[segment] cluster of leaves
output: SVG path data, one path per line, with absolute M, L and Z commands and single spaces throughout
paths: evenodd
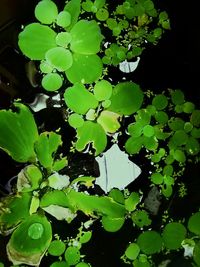
M 170 90 L 169 95 L 159 94 L 154 96 L 150 105 L 143 109 L 140 109 L 134 117 L 135 121 L 128 126 L 128 133 L 130 136 L 126 142 L 125 147 L 126 151 L 130 154 L 135 154 L 139 153 L 141 149 L 145 148 L 148 152 L 147 157 L 152 161 L 155 166 L 155 171 L 150 178 L 153 183 L 161 187 L 163 195 L 167 197 L 170 197 L 172 193 L 172 187 L 176 176 L 175 169 L 177 164 L 183 169 L 187 161 L 194 155 L 198 161 L 200 147 L 199 143 L 200 133 L 200 112 L 192 102 L 186 101 L 183 92 L 179 90 Z M 163 148 L 163 140 L 168 145 Z
M 55 3 L 50 0 L 42 0 L 37 5 L 35 9 L 35 16 L 40 23 L 32 23 L 26 26 L 19 35 L 19 46 L 24 55 L 33 60 L 41 60 L 40 69 L 43 74 L 42 85 L 47 91 L 57 91 L 62 85 L 65 77 L 72 83 L 80 82 L 85 83 L 92 83 L 100 77 L 102 73 L 102 60 L 96 55 L 100 50 L 100 44 L 103 38 L 97 22 L 85 20 L 84 19 L 77 21 L 80 13 L 80 0 L 72 0 L 64 6 L 63 11 L 59 12 Z
M 107 143 L 107 139 L 106 134 L 112 134 L 118 131 L 120 127 L 119 118 L 125 115 L 130 115 L 137 111 L 141 107 L 143 100 L 143 93 L 139 87 L 139 86 L 131 82 L 126 82 L 120 83 L 113 87 L 111 83 L 106 80 L 100 80 L 92 87 L 90 91 L 82 84 L 78 83 L 69 88 L 67 88 L 64 94 L 65 103 L 72 113 L 70 115 L 68 119 L 69 124 L 77 130 L 77 139 L 75 147 L 78 151 L 82 151 L 86 146 L 88 144 L 92 142 L 93 146 L 96 151 L 95 155 L 97 155 L 104 151 Z
M 187 229 L 183 223 L 174 221 L 166 224 L 161 231 L 149 230 L 142 232 L 133 242 L 128 245 L 122 258 L 124 262 L 131 264 L 138 267 L 146 267 L 155 266 L 152 255 L 160 253 L 168 253 L 175 250 L 183 249 L 188 252 L 190 251 L 189 257 L 193 257 L 194 263 L 198 266 L 200 266 L 200 252 L 199 254 L 200 246 L 200 232 L 199 228 L 200 218 L 200 212 L 195 212 L 189 219 L 187 225 Z
M 101 28 L 103 32 L 109 29 L 112 35 L 112 40 L 106 40 L 109 44 L 105 46 L 104 53 L 102 60 L 104 64 L 117 66 L 121 62 L 125 60 L 130 60 L 135 57 L 140 55 L 145 47 L 145 43 L 148 42 L 156 44 L 161 37 L 164 31 L 170 29 L 170 25 L 167 13 L 164 11 L 160 12 L 155 8 L 154 3 L 150 0 L 126 0 L 115 7 L 113 11 L 110 10 L 110 7 L 105 0 L 95 1 L 87 0 L 82 3 L 82 9 L 86 12 L 90 12 L 101 24 Z

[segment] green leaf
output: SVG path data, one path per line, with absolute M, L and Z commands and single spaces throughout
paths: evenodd
M 92 143 L 94 149 L 96 150 L 95 155 L 96 156 L 102 152 L 103 152 L 106 147 L 107 143 L 107 139 L 106 134 L 102 126 L 97 123 L 89 121 L 85 121 L 87 122 L 84 122 L 83 126 L 77 129 L 77 137 L 78 139 L 76 143 L 76 148 L 78 151 L 82 151 L 86 146 L 87 144 Z
M 94 87 L 94 95 L 97 100 L 100 101 L 108 100 L 111 97 L 112 93 L 112 84 L 109 82 L 105 80 L 103 80 L 96 82 L 96 83 Z
M 64 28 L 68 27 L 71 23 L 71 14 L 67 11 L 61 11 L 58 15 L 56 21 L 57 25 Z
M 106 3 L 106 0 L 95 0 L 94 2 L 94 6 L 98 9 L 102 8 Z
M 175 160 L 178 160 L 176 161 L 180 162 L 184 163 L 186 161 L 186 157 L 184 152 L 182 150 L 176 149 L 178 150 L 175 150 L 173 155 Z
M 63 83 L 63 81 L 60 75 L 56 73 L 49 73 L 45 75 L 42 79 L 42 87 L 46 90 L 52 92 L 52 91 L 56 91 L 61 88 L 61 87 Z
M 20 193 L 17 195 L 11 196 L 1 199 L 1 202 L 2 208 L 4 207 L 7 209 L 3 212 L 2 213 L 3 209 L 0 212 L 0 232 L 4 234 L 11 229 L 17 226 L 18 224 L 29 216 L 29 209 L 31 202 L 32 194 L 28 193 Z
M 200 149 L 200 144 L 198 140 L 192 137 L 189 137 L 186 144 L 186 150 L 189 155 L 197 155 L 199 153 Z
M 188 140 L 189 137 L 188 136 L 185 132 L 184 130 L 179 130 L 175 132 L 171 139 L 171 140 L 176 146 L 180 146 L 186 144 Z
M 100 114 L 100 115 L 97 120 L 98 123 L 102 126 L 105 131 L 106 132 L 111 133 L 115 133 L 121 126 L 118 120 L 120 116 L 119 114 L 106 110 L 103 110 Z
M 111 104 L 108 109 L 108 110 L 124 115 L 130 115 L 137 111 L 141 106 L 143 101 L 143 93 L 138 85 L 132 82 L 123 82 L 116 85 L 113 90 L 113 93 L 110 99 L 111 100 Z
M 153 173 L 151 176 L 151 180 L 154 184 L 158 185 L 163 183 L 163 176 L 159 173 Z
M 100 51 L 100 44 L 102 40 L 103 37 L 102 37 L 100 29 L 97 23 L 98 22 L 93 21 L 81 20 L 80 21 L 76 23 L 70 31 L 72 38 L 70 45 L 71 50 L 76 53 L 87 55 L 90 55 L 95 54 Z
M 70 207 L 71 209 L 71 206 L 68 198 L 64 191 L 57 190 L 53 190 L 48 192 L 43 195 L 40 201 L 40 207 L 42 208 L 47 207 L 51 205 L 56 205 L 64 207 Z
M 196 212 L 196 213 L 192 215 L 189 219 L 188 223 L 188 227 L 189 231 L 200 236 L 200 226 L 199 228 L 200 222 L 200 212 Z
M 163 124 L 167 123 L 169 119 L 167 113 L 163 111 L 158 111 L 157 113 L 156 111 L 155 118 L 158 123 Z
M 134 154 L 138 153 L 141 149 L 143 145 L 143 138 L 141 137 L 131 137 L 126 141 L 125 146 L 126 151 L 130 154 Z
M 134 212 L 133 211 L 131 218 L 134 224 L 139 227 L 142 228 L 145 226 L 149 226 L 151 223 L 151 219 L 149 219 L 148 213 L 144 210 L 138 210 Z
M 125 199 L 125 206 L 126 210 L 128 210 L 130 212 L 135 210 L 137 205 L 140 201 L 140 198 L 138 193 L 134 192 L 133 191 L 127 199 Z
M 168 123 L 168 124 L 171 130 L 172 129 L 174 131 L 183 130 L 184 128 L 184 121 L 182 119 L 178 118 L 171 118 Z
M 67 175 L 62 175 L 57 173 L 53 173 L 53 174 L 49 176 L 47 180 L 48 182 L 48 186 L 54 189 L 62 190 L 62 189 L 67 187 L 70 183 L 69 178 Z
M 65 102 L 68 108 L 79 114 L 86 114 L 88 110 L 93 108 L 94 109 L 98 106 L 98 102 L 92 93 L 91 93 L 86 89 L 84 85 L 78 83 L 70 87 L 65 91 L 64 96 Z
M 107 216 L 103 216 L 101 221 L 102 223 L 103 228 L 108 232 L 116 232 L 120 230 L 123 225 L 125 221 L 125 220 L 124 216 L 123 218 L 112 218 Z
M 40 216 L 35 214 L 30 216 L 23 222 L 20 225 L 13 233 L 7 245 L 7 251 L 9 258 L 13 263 L 13 264 L 18 263 L 16 264 L 23 263 L 29 265 L 35 265 L 33 266 L 39 265 L 42 258 L 45 252 L 49 246 L 51 241 L 52 235 L 51 225 L 48 221 L 45 216 Z
M 79 237 L 79 241 L 81 244 L 85 244 L 85 243 L 89 242 L 92 236 L 92 231 L 88 231 L 86 232 L 82 232 L 81 236 Z
M 162 234 L 163 239 L 165 247 L 172 250 L 176 250 L 181 247 L 181 244 L 184 239 L 185 239 L 186 235 L 187 232 L 185 227 L 180 223 L 175 222 L 169 223 L 165 226 L 165 227 Z
M 81 262 L 77 264 L 76 267 L 89 267 L 92 266 L 84 262 Z
M 58 14 L 58 10 L 56 4 L 53 2 L 49 0 L 42 0 L 36 5 L 35 10 L 35 16 L 41 23 L 46 24 L 52 24 L 55 20 Z
M 171 96 L 172 103 L 176 105 L 179 105 L 184 103 L 184 93 L 180 90 L 174 90 L 176 91 L 172 91 Z M 162 11 L 160 14 L 161 17 L 162 13 Z
M 73 63 L 71 67 L 66 72 L 67 79 L 72 83 L 80 82 L 89 84 L 94 82 L 99 79 L 102 74 L 102 62 L 99 56 L 95 55 L 83 55 L 75 53 L 74 55 L 73 53 Z
M 200 110 L 194 110 L 192 113 L 190 120 L 190 121 L 194 126 L 199 127 L 200 125 Z
M 47 51 L 45 55 L 45 58 L 47 62 L 59 71 L 65 71 L 71 67 L 73 62 L 73 60 L 72 55 L 70 51 L 62 47 L 56 47 Z
M 52 241 L 48 249 L 48 253 L 53 256 L 59 256 L 63 254 L 66 248 L 66 247 L 65 243 L 60 240 L 55 240 L 53 241 Z
M 144 125 L 143 132 L 144 136 L 149 137 L 150 137 L 154 136 L 155 132 L 154 127 L 150 125 L 146 125 L 145 127 Z
M 139 246 L 142 252 L 148 255 L 149 255 L 160 252 L 162 248 L 163 242 L 161 236 L 156 231 L 150 230 L 151 231 L 146 231 L 139 235 L 138 240 L 137 238 L 137 243 Z
M 55 160 L 53 165 L 52 170 L 57 172 L 61 170 L 68 165 L 68 161 L 66 157 L 62 158 L 57 160 Z
M 67 248 L 64 255 L 65 257 L 65 259 L 70 266 L 72 265 L 76 265 L 80 260 L 80 252 L 78 247 L 75 247 L 71 246 Z
M 53 153 L 55 153 L 60 145 L 62 145 L 62 143 L 61 136 L 53 132 L 44 132 L 39 136 L 38 140 L 35 144 L 35 150 L 39 161 L 44 168 L 52 168 L 54 160 Z
M 183 110 L 184 112 L 189 114 L 192 113 L 195 108 L 195 107 L 194 103 L 190 102 L 185 102 L 183 105 Z
M 160 95 L 156 95 L 153 99 L 152 104 L 153 105 L 155 106 L 157 110 L 162 110 L 167 107 L 168 103 L 168 100 L 166 96 L 159 94 Z
M 78 19 L 80 12 L 80 0 L 71 0 L 65 5 L 64 10 L 69 12 L 71 15 L 71 23 L 69 27 L 68 26 L 68 30 L 69 30 L 75 25 L 78 20 Z
M 115 188 L 111 189 L 111 190 L 108 195 L 109 197 L 113 198 L 113 200 L 121 204 L 124 204 L 124 196 L 121 190 L 117 189 L 118 188 Z
M 166 183 L 162 185 L 162 194 L 167 198 L 168 198 L 172 195 L 173 189 L 172 191 L 172 186 L 170 184 L 166 184 Z
M 16 110 L 15 111 L 9 110 L 1 110 L 0 113 L 0 148 L 9 154 L 15 161 L 22 162 L 29 162 L 27 161 L 33 162 L 37 159 L 34 150 L 34 144 L 38 137 L 37 127 L 35 123 L 34 118 L 32 114 L 28 108 L 24 105 L 19 103 L 15 103 L 14 106 Z
M 57 34 L 56 39 L 56 44 L 59 46 L 63 46 L 61 47 L 67 48 L 68 45 L 71 41 L 71 34 L 68 32 L 61 32 Z
M 39 66 L 42 73 L 51 73 L 53 71 L 53 67 L 52 66 L 48 64 L 48 61 L 47 63 L 44 59 L 42 62 L 41 60 L 40 66 Z
M 55 37 L 56 39 L 56 34 L 50 27 L 36 23 L 32 23 L 25 27 L 23 31 L 19 34 L 19 41 L 18 43 L 19 47 L 25 56 L 26 56 L 33 60 L 41 60 L 45 58 L 45 53 L 50 49 L 56 47 L 56 42 Z
M 70 267 L 66 261 L 57 261 L 53 263 L 49 266 L 52 267 Z
M 200 266 L 200 242 L 198 242 L 197 244 L 196 242 L 193 253 L 193 258 L 195 262 L 197 265 L 198 266 Z
M 96 14 L 96 18 L 100 21 L 106 21 L 108 19 L 109 15 L 109 14 L 108 10 L 104 8 L 100 8 L 97 12 Z
M 131 260 L 134 260 L 138 257 L 140 250 L 139 246 L 135 243 L 130 243 L 125 252 L 126 257 Z
M 84 120 L 81 115 L 74 113 L 70 115 L 68 119 L 68 121 L 71 127 L 72 126 L 74 128 L 78 128 L 82 126 L 83 126 L 84 122 Z

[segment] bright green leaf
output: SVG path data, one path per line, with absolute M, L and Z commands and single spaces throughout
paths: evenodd
M 58 10 L 56 5 L 53 1 L 47 0 L 42 0 L 36 5 L 35 10 L 35 16 L 41 23 L 46 24 L 52 24 L 55 20 L 58 14 Z

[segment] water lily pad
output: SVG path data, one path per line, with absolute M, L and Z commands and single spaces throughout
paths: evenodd
M 200 227 L 199 229 L 200 221 L 200 212 L 197 212 L 193 214 L 189 219 L 188 223 L 188 227 L 189 231 L 198 235 L 200 235 Z
M 72 265 L 76 265 L 80 260 L 80 252 L 78 247 L 75 247 L 71 246 L 67 248 L 64 255 L 65 257 L 65 259 L 70 266 Z
M 176 91 L 172 91 L 171 95 L 172 103 L 176 105 L 180 104 L 179 105 L 184 103 L 184 93 L 180 90 L 174 90 Z
M 69 266 L 66 261 L 57 261 L 53 263 L 49 266 L 52 267 L 69 267 Z
M 41 60 L 45 58 L 45 53 L 50 49 L 56 47 L 56 42 L 55 37 L 56 39 L 56 34 L 50 27 L 36 23 L 32 23 L 25 27 L 23 31 L 19 34 L 19 41 L 18 43 L 19 47 L 24 54 L 28 57 L 33 60 Z M 47 1 L 42 1 L 45 2 Z
M 183 110 L 184 112 L 189 114 L 192 113 L 195 108 L 195 107 L 194 103 L 190 102 L 185 102 L 183 105 Z
M 147 137 L 152 137 L 155 133 L 154 127 L 150 125 L 146 125 L 143 129 L 143 134 Z
M 66 246 L 65 243 L 60 240 L 55 240 L 53 241 L 52 241 L 48 249 L 48 253 L 53 256 L 59 256 L 63 254 L 65 250 Z
M 139 246 L 142 252 L 148 255 L 150 255 L 159 252 L 162 248 L 163 242 L 161 236 L 157 232 L 150 230 L 152 231 L 146 231 L 139 235 L 138 240 L 137 238 L 137 243 Z
M 78 140 L 76 142 L 76 148 L 78 151 L 82 151 L 86 146 L 87 144 L 92 143 L 93 147 L 96 151 L 95 154 L 96 156 L 102 152 L 105 149 L 107 142 L 106 134 L 102 126 L 97 123 L 89 121 L 85 121 L 87 122 L 84 122 L 83 126 L 77 129 L 77 136 Z
M 42 85 L 45 90 L 50 91 L 56 91 L 61 88 L 63 81 L 61 77 L 58 73 L 49 73 L 45 75 L 42 79 Z
M 138 85 L 132 82 L 123 82 L 116 85 L 113 90 L 113 93 L 110 99 L 111 100 L 111 104 L 108 109 L 114 112 L 124 115 L 130 115 L 137 111 L 141 106 L 143 101 L 143 93 Z
M 46 55 L 45 53 L 45 57 L 47 61 L 47 62 L 59 71 L 65 71 L 71 67 L 73 62 L 73 60 L 72 55 L 70 51 L 62 47 L 56 47 L 47 51 Z
M 69 26 L 71 23 L 71 14 L 67 11 L 61 11 L 58 15 L 56 19 L 56 24 L 61 27 L 65 28 Z
M 82 232 L 81 236 L 79 238 L 79 242 L 81 242 L 83 244 L 87 243 L 88 242 L 89 242 L 92 237 L 92 231 L 88 231 L 86 232 Z
M 58 10 L 56 5 L 53 1 L 47 0 L 42 0 L 36 5 L 35 10 L 35 16 L 41 23 L 46 24 L 52 24 L 55 20 L 58 14 Z
M 45 60 L 41 62 L 39 67 L 40 67 L 41 72 L 46 73 L 51 73 L 53 71 L 53 67 Z
M 194 126 L 199 127 L 200 125 L 200 110 L 194 110 L 192 113 L 190 120 L 190 121 Z
M 139 246 L 135 243 L 130 243 L 125 252 L 126 257 L 131 260 L 134 260 L 138 257 L 140 250 Z
M 84 120 L 81 115 L 74 113 L 70 115 L 68 119 L 68 121 L 71 127 L 72 126 L 74 128 L 78 128 L 82 126 L 83 126 Z
M 37 214 L 29 216 L 24 222 L 23 221 L 20 225 L 13 233 L 7 245 L 7 252 L 10 260 L 15 264 L 21 264 L 19 263 L 30 265 L 39 265 L 40 262 L 45 252 L 49 246 L 51 241 L 52 235 L 51 225 L 46 218 L 47 217 L 36 215 Z
M 191 155 L 195 155 L 199 153 L 200 149 L 200 144 L 198 140 L 192 137 L 189 137 L 186 144 L 186 149 L 187 153 Z
M 151 180 L 153 183 L 159 185 L 157 184 L 162 184 L 163 182 L 163 176 L 159 173 L 153 173 L 151 176 Z
M 126 151 L 130 154 L 134 154 L 138 153 L 141 149 L 143 145 L 143 140 L 145 140 L 141 137 L 131 137 L 126 141 L 125 146 Z
M 168 103 L 168 100 L 166 96 L 161 94 L 158 94 L 160 95 L 156 95 L 153 99 L 152 104 L 153 105 L 155 106 L 157 110 L 162 110 L 167 107 Z
M 106 21 L 108 19 L 109 15 L 109 14 L 108 10 L 104 8 L 100 8 L 97 12 L 96 14 L 96 18 L 100 21 Z
M 74 55 L 73 53 L 73 63 L 71 67 L 66 72 L 67 79 L 72 83 L 80 82 L 86 84 L 84 83 L 89 84 L 94 82 L 99 79 L 102 73 L 102 62 L 99 56 L 95 55 L 83 55 L 75 53 Z
M 97 23 L 98 22 L 93 21 L 81 20 L 80 21 L 76 23 L 70 31 L 72 38 L 70 47 L 72 51 L 80 54 L 89 55 L 95 54 L 99 52 L 100 50 L 100 44 L 102 40 L 102 37 L 100 29 Z
M 88 110 L 93 108 L 94 109 L 98 106 L 98 102 L 92 93 L 91 93 L 87 90 L 83 84 L 78 83 L 70 87 L 65 91 L 64 96 L 65 101 L 68 108 L 79 114 L 86 114 Z
M 165 227 L 163 231 L 162 236 L 164 243 L 165 247 L 172 250 L 176 250 L 181 247 L 181 244 L 184 239 L 185 239 L 186 235 L 187 232 L 185 226 L 184 228 L 183 224 L 175 222 L 171 222 L 173 223 L 168 223 Z
M 28 108 L 24 105 L 19 103 L 14 104 L 16 111 L 8 110 L 0 110 L 0 126 L 1 130 L 0 135 L 0 148 L 6 152 L 15 160 L 19 162 L 26 162 L 31 161 L 29 162 L 35 161 L 36 157 L 34 150 L 34 144 L 38 137 L 37 127 L 35 123 L 34 118 L 32 114 Z

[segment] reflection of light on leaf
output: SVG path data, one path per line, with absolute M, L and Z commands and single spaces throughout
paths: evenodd
M 106 192 L 108 192 L 113 188 L 123 189 L 133 181 L 140 175 L 141 171 L 141 170 L 137 165 L 133 163 L 128 159 L 128 155 L 121 151 L 118 146 L 117 144 L 114 144 L 108 151 L 104 153 L 102 157 L 97 157 L 96 160 L 98 161 L 100 169 L 100 177 L 96 179 L 96 184 L 97 184 Z

